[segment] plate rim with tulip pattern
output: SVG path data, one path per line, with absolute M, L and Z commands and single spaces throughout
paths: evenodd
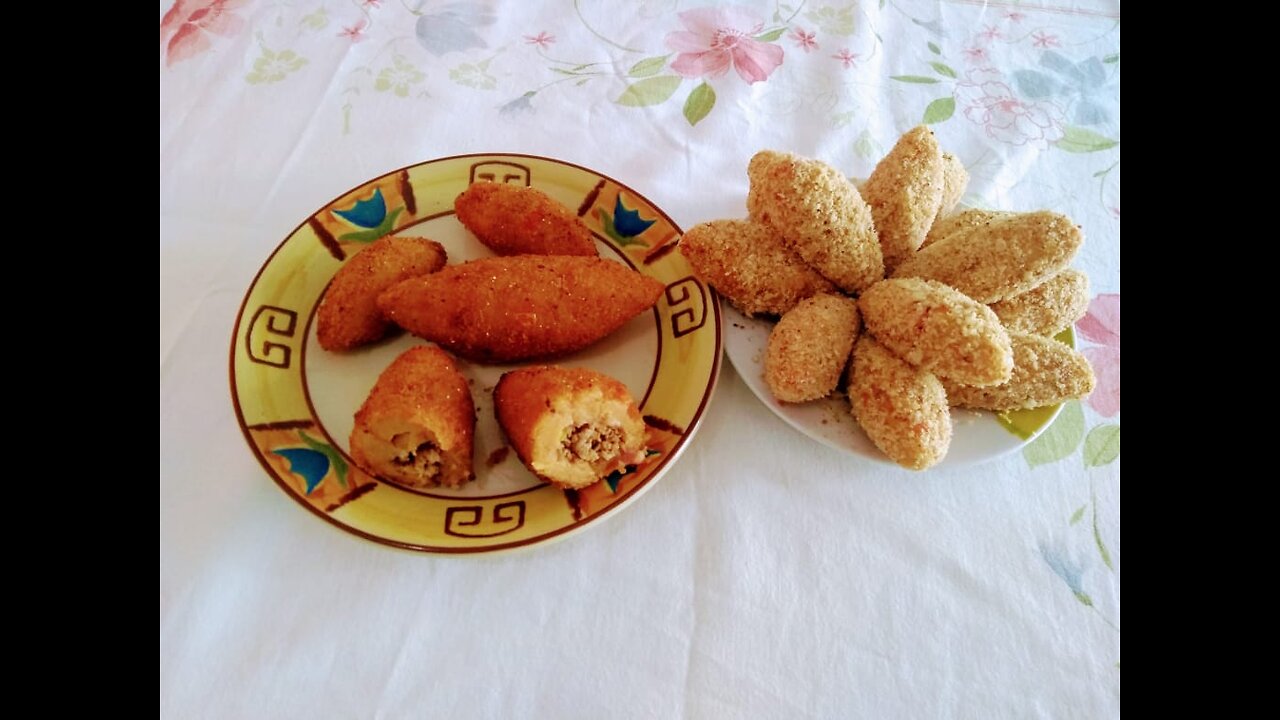
M 675 247 L 683 232 L 672 219 L 645 197 L 607 175 L 573 163 L 537 155 L 497 152 L 444 156 L 396 169 L 343 193 L 300 222 L 271 253 L 251 283 L 238 312 L 232 336 L 229 367 L 232 401 L 241 430 L 254 455 L 278 487 L 312 513 L 356 536 L 402 549 L 447 554 L 510 551 L 562 539 L 617 513 L 654 485 L 672 466 L 700 426 L 717 383 L 723 345 L 723 320 L 718 294 L 698 278 Z M 478 446 L 474 458 L 477 480 L 460 490 L 405 488 L 368 474 L 353 463 L 338 427 L 360 404 L 352 389 L 333 410 L 316 378 L 358 377 L 366 393 L 384 364 L 402 349 L 427 342 L 405 335 L 348 353 L 327 354 L 314 342 L 313 316 L 329 281 L 345 260 L 372 241 L 389 234 L 432 237 L 445 245 L 451 263 L 489 254 L 453 218 L 453 198 L 474 181 L 508 182 L 541 188 L 576 212 L 591 230 L 603 255 L 662 281 L 666 287 L 652 310 L 637 317 L 601 350 L 549 361 L 588 366 L 604 362 L 631 374 L 631 389 L 647 422 L 652 458 L 648 463 L 578 491 L 565 491 L 529 478 L 523 485 L 509 479 L 527 471 L 501 446 L 488 453 Z M 496 425 L 482 408 L 492 387 L 470 378 L 477 403 L 477 438 L 482 424 Z M 476 365 L 471 369 L 493 377 L 502 369 Z M 484 483 L 501 468 L 506 479 Z

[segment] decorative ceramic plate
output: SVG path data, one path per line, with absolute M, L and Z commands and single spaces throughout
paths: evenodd
M 626 186 L 586 168 L 537 156 L 495 154 L 459 156 L 430 161 L 389 173 L 340 196 L 301 223 L 271 255 L 247 292 L 233 334 L 230 366 L 233 401 L 248 444 L 280 488 L 313 513 L 346 530 L 372 540 L 409 549 L 448 553 L 498 551 L 560 539 L 621 509 L 660 478 L 691 439 L 710 400 L 719 370 L 722 324 L 717 294 L 696 279 L 675 245 L 682 232 L 660 209 Z M 667 287 L 655 306 L 589 349 L 557 360 L 559 364 L 592 368 L 620 379 L 637 398 L 658 454 L 635 472 L 609 478 L 580 491 L 564 491 L 536 480 L 507 448 L 493 415 L 491 392 L 502 373 L 515 367 L 458 363 L 470 382 L 477 411 L 474 460 L 477 480 L 459 489 L 410 490 L 379 480 L 356 467 L 347 451 L 353 416 L 381 372 L 403 350 L 426 341 L 404 334 L 344 354 L 319 349 L 312 320 L 326 286 L 345 260 L 377 238 L 390 233 L 431 238 L 446 247 L 450 264 L 491 255 L 454 217 L 453 201 L 473 180 L 533 185 L 577 212 L 595 234 L 600 254 L 662 281 Z
M 838 450 L 890 464 L 891 460 L 879 451 L 853 419 L 848 401 L 842 392 L 823 400 L 800 404 L 781 403 L 772 396 L 763 378 L 763 357 L 773 322 L 745 316 L 730 305 L 725 305 L 726 351 L 735 368 L 760 401 L 787 423 L 811 438 Z M 947 456 L 935 467 L 955 468 L 987 461 L 1024 446 L 1050 425 L 1062 406 L 1054 405 L 1029 410 L 1000 413 L 952 408 L 953 436 Z M 1075 347 L 1074 331 L 1070 328 L 1057 336 L 1058 340 Z

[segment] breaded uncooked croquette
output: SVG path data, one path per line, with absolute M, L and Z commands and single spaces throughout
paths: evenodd
M 446 353 L 435 346 L 419 346 L 403 352 L 382 373 L 357 414 L 349 441 L 352 459 L 367 472 L 387 480 L 417 488 L 441 485 L 455 487 L 474 478 L 472 456 L 475 419 L 474 408 L 467 381 Z
M 821 292 L 834 291 L 835 287 L 785 244 L 780 236 L 768 225 L 750 220 L 717 220 L 697 225 L 685 232 L 678 249 L 689 262 L 697 276 L 710 284 L 740 310 L 748 315 L 767 314 L 782 315 L 805 298 Z
M 890 152 L 881 160 L 861 189 L 862 196 L 870 207 L 883 256 L 886 271 L 890 273 L 918 250 L 939 212 L 943 197 L 943 164 L 941 151 L 931 130 L 922 124 L 903 134 Z
M 493 392 L 495 417 L 523 464 L 542 480 L 567 488 L 585 488 L 615 471 L 644 462 L 646 455 L 647 429 L 634 400 L 621 381 L 589 369 L 544 366 L 518 369 L 503 375 Z
M 439 344 L 467 360 L 496 363 L 557 356 L 581 350 L 622 327 L 629 319 L 653 306 L 665 287 L 662 282 L 634 271 L 621 264 L 596 257 L 522 255 L 481 259 L 447 267 L 437 273 L 401 282 L 379 295 L 378 305 L 386 317 L 412 333 Z
M 775 398 L 785 402 L 804 402 L 824 397 L 834 391 L 846 366 L 861 325 L 856 300 L 840 295 L 820 294 L 802 301 L 780 319 L 769 335 L 764 362 L 764 378 Z
M 942 177 L 943 189 L 938 212 L 932 224 L 936 224 L 938 220 L 950 214 L 963 196 L 969 181 L 969 175 L 966 169 L 956 156 L 949 153 L 943 152 L 941 156 L 942 162 Z
M 326 289 L 317 312 L 317 338 L 322 348 L 330 351 L 347 350 L 375 341 L 383 337 L 391 326 L 376 306 L 376 298 L 385 289 L 404 279 L 435 272 L 447 263 L 446 252 L 440 244 L 427 239 L 389 236 L 377 240 L 354 255 L 339 269 Z
M 1007 381 L 1012 371 L 1013 359 L 1008 334 L 993 311 L 942 283 L 916 279 L 884 280 L 865 291 L 858 301 L 866 331 L 874 335 L 880 344 L 910 363 L 937 375 L 970 385 L 993 385 Z
M 747 202 L 750 218 L 768 224 L 782 236 L 785 242 L 822 275 L 846 292 L 857 292 L 884 277 L 884 265 L 870 210 L 852 184 L 836 169 L 825 163 L 786 153 L 765 150 L 754 155 L 748 166 L 750 188 Z
M 1014 368 L 1010 381 L 1000 385 L 980 388 L 943 381 L 950 404 L 954 406 L 1000 411 L 1035 408 L 1059 403 L 1069 399 L 1085 397 L 1094 390 L 1096 382 L 1093 371 L 1087 359 L 1080 353 L 1062 343 L 1047 337 L 1023 333 L 1010 333 L 1014 358 Z
M 964 232 L 953 233 L 918 252 L 895 271 L 893 278 L 916 277 L 941 281 L 983 304 L 994 303 L 1032 289 L 1067 266 L 1084 241 L 1080 229 L 1068 217 L 1049 211 L 1038 211 L 996 220 Z
M 1035 288 L 990 306 L 1010 332 L 1021 332 L 1049 336 L 1055 335 L 1073 324 L 1086 314 L 1089 302 L 1089 277 L 1079 270 L 1068 267 Z
M 1013 212 L 979 209 L 975 208 L 965 210 L 942 217 L 934 223 L 921 246 L 921 250 L 931 245 L 937 241 L 954 233 L 970 230 L 998 219 L 1002 219 L 1014 216 Z
M 952 422 L 943 386 L 937 377 L 906 362 L 865 334 L 855 344 L 849 370 L 848 390 L 853 416 L 876 446 L 898 464 L 913 470 L 923 470 L 941 461 L 948 451 L 952 433 Z
M 473 184 L 456 198 L 454 206 L 458 220 L 485 245 L 499 255 L 535 254 L 540 255 L 599 255 L 591 231 L 571 210 L 536 188 L 482 181 Z

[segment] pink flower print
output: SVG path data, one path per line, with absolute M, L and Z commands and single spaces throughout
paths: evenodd
M 556 42 L 556 37 L 545 31 L 541 31 L 536 35 L 530 36 L 525 34 L 524 38 L 527 44 L 536 45 L 543 49 Z
M 1051 48 L 1060 47 L 1060 43 L 1059 38 L 1055 35 L 1051 35 L 1041 29 L 1032 33 L 1033 46 L 1039 48 Z
M 353 43 L 362 41 L 364 38 L 364 31 L 367 24 L 366 20 L 362 19 L 351 26 L 344 27 L 338 36 L 350 39 Z
M 686 78 L 716 77 L 725 74 L 731 65 L 741 78 L 750 84 L 763 81 L 783 62 L 784 51 L 780 46 L 756 40 L 753 36 L 762 30 L 763 24 L 754 13 L 744 8 L 728 6 L 716 8 L 701 8 L 682 12 L 678 15 L 687 30 L 668 33 L 665 39 L 666 45 L 679 54 L 670 67 L 677 73 Z
M 849 49 L 844 48 L 837 54 L 832 56 L 833 59 L 840 60 L 845 69 L 853 68 L 856 64 L 855 62 L 858 57 L 858 53 L 852 53 Z
M 208 34 L 226 37 L 234 36 L 245 28 L 245 21 L 232 11 L 246 4 L 247 0 L 177 0 L 161 19 L 160 32 L 161 43 L 166 46 L 166 65 L 170 66 L 206 51 L 212 46 Z
M 1106 417 L 1114 417 L 1120 410 L 1120 294 L 1099 294 L 1091 302 L 1086 316 L 1077 323 L 1077 327 L 1086 338 L 1097 345 L 1084 349 L 1083 353 L 1093 366 L 1098 385 L 1088 399 L 1088 403 L 1096 412 Z
M 819 47 L 816 41 L 816 34 L 813 32 L 808 32 L 798 27 L 788 35 L 796 44 L 796 45 L 807 53 Z
M 986 64 L 989 60 L 989 55 L 986 49 L 978 46 L 967 48 L 962 51 L 967 61 L 971 63 L 981 65 Z
M 363 0 L 362 6 L 366 8 L 375 9 L 379 9 L 382 0 Z
M 982 31 L 978 33 L 978 38 L 984 42 L 990 42 L 997 39 L 1001 39 L 1003 36 L 999 28 L 991 25 L 985 26 Z
M 1118 220 L 1120 219 L 1120 206 L 1110 206 L 1108 209 L 1113 216 Z
M 1044 150 L 1063 136 L 1063 120 L 1061 110 L 1051 103 L 1024 101 L 1015 95 L 998 70 L 988 68 L 970 71 L 956 87 L 955 97 L 964 107 L 964 116 L 976 124 L 983 126 L 988 137 L 1015 146 L 1030 145 Z

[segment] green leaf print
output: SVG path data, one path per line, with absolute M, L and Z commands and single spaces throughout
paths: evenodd
M 1120 53 L 1114 53 L 1104 56 L 1102 60 L 1103 63 L 1111 64 L 1118 63 L 1120 59 Z
M 695 126 L 701 120 L 707 116 L 716 103 L 716 95 L 712 87 L 703 82 L 692 91 L 684 104 L 683 113 L 691 126 Z
M 954 113 L 956 104 L 955 98 L 951 96 L 935 99 L 927 106 L 923 118 L 923 123 L 928 124 L 936 124 L 950 119 Z
M 1084 438 L 1084 416 L 1079 401 L 1072 400 L 1065 403 L 1056 421 L 1043 433 L 1023 449 L 1023 455 L 1029 465 L 1033 467 L 1059 461 L 1073 454 Z
M 1103 541 L 1100 534 L 1097 522 L 1097 518 L 1096 497 L 1093 500 L 1094 509 L 1093 512 L 1092 527 L 1095 543 L 1101 558 L 1108 569 L 1114 572 L 1114 568 L 1109 550 Z
M 648 77 L 657 74 L 665 65 L 670 55 L 664 56 L 652 57 L 641 60 L 633 65 L 628 72 L 631 77 L 638 78 Z
M 925 76 L 909 75 L 901 75 L 899 76 L 891 76 L 891 79 L 901 82 L 920 84 L 933 84 L 941 82 L 935 78 Z
M 939 74 L 949 78 L 956 78 L 957 74 L 952 68 L 945 64 L 940 62 L 930 62 L 931 67 Z
M 1112 424 L 1103 424 L 1095 427 L 1091 430 L 1085 440 L 1083 456 L 1085 467 L 1101 467 L 1114 461 L 1120 453 L 1120 426 Z
M 670 75 L 664 75 L 641 80 L 629 86 L 615 102 L 623 106 L 638 107 L 655 105 L 664 102 L 672 96 L 681 82 L 681 77 Z
M 932 42 L 928 42 L 927 44 L 930 51 L 935 54 L 941 54 L 941 50 L 939 46 Z
M 781 27 L 754 37 L 757 41 L 766 42 L 772 42 L 779 39 L 787 29 L 786 27 Z
M 1081 153 L 1090 153 L 1109 149 L 1118 145 L 1119 141 L 1111 139 L 1087 129 L 1073 126 L 1063 127 L 1064 136 L 1054 144 L 1059 148 L 1068 152 Z
M 1069 525 L 1074 525 L 1080 522 L 1087 507 L 1087 505 L 1082 505 L 1072 514 L 1069 520 Z

